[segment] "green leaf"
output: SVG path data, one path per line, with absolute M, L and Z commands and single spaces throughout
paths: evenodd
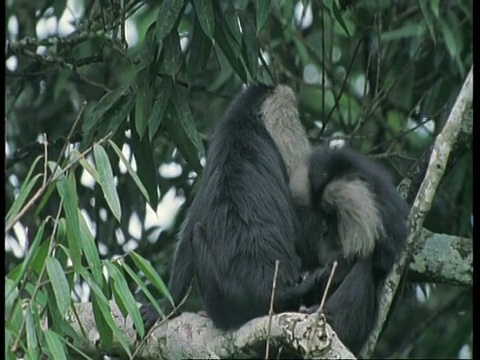
M 422 37 L 425 32 L 426 28 L 424 23 L 420 23 L 418 24 L 409 24 L 391 31 L 386 31 L 381 34 L 381 41 L 395 41 L 407 38 L 418 38 Z
M 172 304 L 174 304 L 173 299 L 170 294 L 167 287 L 161 278 L 149 262 L 133 251 L 128 254 L 134 262 L 138 269 L 143 272 L 145 276 L 152 284 L 155 288 L 159 290 L 161 294 L 165 296 Z
M 35 254 L 31 264 L 32 269 L 39 275 L 45 263 L 46 257 L 48 256 L 51 240 L 50 238 L 49 241 L 43 243 Z
M 447 22 L 440 19 L 440 26 L 443 36 L 444 41 L 449 53 L 450 57 L 454 60 L 459 54 L 459 49 L 461 46 L 461 39 L 457 36 L 456 35 Z
M 38 276 L 43 266 L 49 249 L 51 237 L 48 241 L 44 242 L 35 252 L 32 252 L 33 256 L 31 263 L 31 269 L 35 271 Z M 21 272 L 24 272 L 23 267 L 26 267 L 25 261 L 16 266 L 7 274 L 7 278 L 13 281 L 18 281 L 22 279 L 26 275 L 22 275 Z
M 81 237 L 79 231 L 79 223 L 77 206 L 78 204 L 78 200 L 75 183 L 75 178 L 73 174 L 70 175 L 68 181 L 60 167 L 57 167 L 55 177 L 58 178 L 56 182 L 57 190 L 63 201 L 63 207 L 65 214 L 67 226 L 67 236 L 71 258 L 75 271 L 79 272 L 82 268 L 81 257 Z M 49 162 L 48 164 L 52 170 L 55 168 L 55 163 Z
M 350 36 L 350 34 L 348 30 L 348 28 L 342 16 L 341 10 L 339 8 L 336 1 L 333 1 L 332 6 L 332 11 L 335 18 L 339 24 L 345 32 L 347 36 Z
M 48 330 L 44 333 L 47 345 L 53 359 L 58 360 L 65 360 L 67 359 L 66 355 L 66 352 L 63 344 L 60 339 L 58 334 L 50 330 Z
M 256 34 L 255 25 L 251 20 L 249 15 L 245 13 L 240 13 L 239 17 L 241 25 L 243 30 L 242 51 L 243 57 L 246 61 L 247 67 L 250 73 L 251 78 L 255 79 L 257 74 L 258 66 L 258 60 L 260 48 Z
M 187 98 L 183 94 L 180 89 L 176 88 L 172 93 L 172 104 L 177 116 L 165 117 L 164 122 L 170 136 L 187 162 L 198 174 L 202 174 L 203 168 L 199 160 L 204 154 L 203 144 L 199 134 L 195 127 L 194 120 L 189 107 Z
M 13 284 L 13 288 L 16 288 L 20 282 L 24 277 L 27 270 L 31 269 L 30 265 L 33 260 L 37 255 L 37 250 L 43 238 L 44 231 L 46 222 L 46 219 L 39 228 L 31 246 L 28 251 L 24 260 L 21 264 L 21 267 L 18 273 L 13 280 L 14 280 Z
M 126 120 L 134 105 L 134 96 L 130 92 L 120 98 L 118 102 L 118 105 L 109 110 L 106 114 L 105 118 L 106 130 L 101 132 L 98 136 L 102 137 L 111 132 L 115 133 L 121 124 Z
M 114 180 L 113 174 L 109 160 L 106 152 L 103 147 L 97 144 L 94 144 L 93 151 L 96 165 L 99 176 L 100 184 L 102 188 L 104 196 L 112 212 L 116 219 L 120 222 L 121 218 L 121 208 L 119 199 Z
M 105 323 L 112 332 L 116 339 L 120 344 L 123 348 L 129 357 L 131 357 L 131 354 L 129 346 L 124 336 L 119 329 L 116 324 L 112 316 L 109 303 L 107 299 L 101 290 L 98 286 L 89 275 L 90 274 L 85 272 L 81 275 L 83 275 L 85 279 L 91 288 L 92 292 L 92 298 L 97 307 L 96 313 L 101 316 L 105 322 Z M 108 341 L 107 346 L 111 346 L 111 341 L 113 339 L 105 339 Z M 102 332 L 98 329 L 103 342 L 104 338 Z M 96 322 L 96 323 L 98 327 L 98 323 Z
M 128 315 L 130 315 L 132 319 L 136 329 L 142 338 L 145 332 L 141 315 L 135 299 L 130 290 L 124 276 L 118 268 L 113 264 L 106 262 L 106 267 L 108 271 L 109 276 L 113 279 L 113 287 L 115 290 L 116 295 L 116 299 L 120 301 L 124 306 L 126 310 Z
M 62 96 L 67 88 L 67 84 L 69 83 L 70 78 L 72 75 L 71 71 L 66 69 L 62 69 L 58 71 L 58 75 L 54 85 L 53 96 L 53 101 L 55 102 L 59 101 L 60 96 Z
M 102 273 L 102 265 L 99 254 L 97 246 L 86 220 L 80 210 L 78 210 L 78 214 L 80 227 L 80 231 L 82 239 L 82 248 L 86 258 L 88 265 L 96 283 L 103 287 L 104 279 Z
M 34 351 L 34 354 L 30 353 L 30 355 L 37 355 L 36 358 L 38 358 L 38 340 L 33 317 L 35 309 L 35 302 L 30 302 L 25 313 L 26 336 L 27 340 L 27 347 L 28 351 Z
M 175 77 L 178 68 L 180 63 L 181 52 L 180 45 L 180 41 L 178 33 L 176 29 L 173 29 L 169 34 L 164 40 L 164 60 L 163 65 L 165 73 L 171 75 L 169 76 Z
M 228 33 L 232 36 L 232 40 L 233 47 L 237 53 L 240 49 L 240 45 L 242 41 L 242 33 L 238 21 L 238 14 L 237 9 L 234 4 L 230 1 L 225 1 L 220 3 L 220 10 L 217 14 L 217 24 L 220 20 L 225 30 L 229 30 Z M 215 5 L 217 4 L 215 1 Z
M 172 85 L 170 81 L 163 81 L 161 87 L 156 91 L 154 104 L 148 121 L 149 131 L 149 140 L 152 141 L 163 119 L 168 105 L 170 100 L 170 94 Z
M 88 135 L 93 137 L 93 134 L 103 118 L 104 114 L 116 104 L 119 99 L 128 91 L 128 87 L 124 86 L 125 87 L 120 87 L 105 94 L 90 110 L 88 115 L 84 116 L 84 119 L 82 127 L 82 132 Z
M 78 161 L 82 166 L 95 180 L 98 184 L 100 184 L 100 180 L 99 175 L 97 171 L 88 160 L 84 158 L 82 154 L 76 150 L 73 150 L 71 154 L 74 160 L 72 161 Z
M 162 42 L 166 35 L 171 32 L 180 14 L 184 2 L 181 0 L 164 0 L 160 6 L 157 17 L 156 24 L 156 35 L 158 42 Z
M 142 138 L 147 128 L 149 116 L 152 107 L 153 97 L 153 89 L 151 83 L 150 70 L 150 66 L 138 72 L 137 75 L 137 88 L 135 106 L 135 124 L 136 130 L 140 138 Z
M 441 0 L 432 0 L 428 2 L 430 3 L 429 4 L 431 9 L 436 19 L 438 19 L 440 15 L 440 4 Z
M 67 0 L 55 0 L 54 3 L 54 15 L 58 20 L 62 16 L 66 8 L 66 6 Z
M 113 341 L 113 329 L 110 327 L 105 318 L 107 316 L 112 316 L 106 312 L 105 307 L 100 305 L 101 300 L 99 300 L 99 296 L 95 293 L 92 293 L 91 297 L 92 301 L 92 308 L 95 320 L 95 324 L 100 335 L 101 340 L 104 345 L 111 348 Z
M 233 69 L 243 82 L 247 82 L 248 81 L 245 69 L 240 59 L 240 54 L 242 38 L 238 24 L 238 17 L 235 10 L 229 2 L 225 2 L 221 4 L 226 8 L 224 9 L 219 8 L 219 4 L 215 9 L 216 22 L 215 24 L 214 37 L 218 45 L 226 57 Z
M 10 279 L 8 278 L 9 277 L 5 278 L 5 283 L 4 287 L 5 291 L 5 304 L 4 302 L 5 315 L 9 315 L 12 311 L 15 304 L 18 303 L 18 297 L 19 293 L 18 288 L 14 285 L 14 281 Z
M 163 317 L 164 313 L 153 296 L 145 285 L 144 281 L 134 272 L 132 268 L 128 266 L 126 262 L 122 261 L 120 264 L 124 270 L 128 273 L 135 283 L 142 291 L 148 299 L 150 302 L 155 308 L 159 314 Z
M 140 141 L 136 132 L 132 131 L 132 148 L 137 164 L 137 175 L 146 188 L 152 209 L 156 209 L 158 204 L 158 197 L 157 188 L 158 184 L 157 177 L 157 167 L 154 156 L 154 150 L 151 143 L 146 136 Z
M 217 43 L 229 62 L 235 72 L 240 78 L 244 82 L 248 81 L 245 69 L 242 63 L 238 59 L 235 52 L 232 48 L 233 41 L 232 43 L 231 39 L 233 39 L 224 32 L 225 29 L 220 28 L 220 26 L 216 26 L 214 35 Z
M 46 267 L 53 291 L 58 309 L 58 310 L 63 317 L 70 306 L 71 301 L 70 294 L 70 288 L 66 277 L 61 265 L 58 260 L 52 257 L 48 257 L 46 261 Z
M 431 12 L 430 11 L 430 7 L 427 5 L 431 3 L 431 1 L 429 0 L 428 2 L 425 0 L 419 0 L 420 7 L 425 21 L 429 30 L 431 38 L 432 38 L 434 45 L 436 42 L 435 32 L 434 25 L 434 19 Z
M 198 21 L 194 22 L 188 65 L 186 69 L 188 78 L 194 80 L 198 74 L 205 70 L 209 57 L 211 52 L 212 44 L 211 40 L 206 35 L 202 29 Z
M 5 329 L 5 338 L 4 336 L 5 352 L 4 357 L 6 360 L 10 360 L 10 359 L 14 360 L 18 359 L 14 356 L 13 352 L 10 350 L 13 344 L 14 335 L 7 329 Z
M 44 156 L 38 156 L 31 165 L 20 190 L 18 195 L 9 210 L 6 217 L 5 223 L 5 227 L 8 228 L 13 225 L 11 222 L 13 218 L 17 215 L 37 181 L 41 174 L 36 175 L 32 178 L 33 171 L 36 170 L 36 166 L 40 160 Z
M 113 149 L 119 157 L 120 159 L 126 167 L 130 175 L 146 200 L 148 202 L 150 202 L 148 193 L 140 179 L 137 174 L 132 167 L 129 162 L 125 157 L 122 152 L 115 143 L 111 140 L 109 140 L 109 142 Z
M 193 3 L 198 20 L 203 30 L 208 37 L 213 40 L 214 31 L 215 25 L 214 11 L 213 6 L 211 0 L 193 0 Z
M 259 0 L 255 3 L 257 4 L 256 21 L 256 33 L 258 37 L 258 35 L 265 24 L 267 19 L 270 12 L 271 4 L 271 0 Z

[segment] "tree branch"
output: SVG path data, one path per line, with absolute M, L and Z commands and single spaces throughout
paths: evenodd
M 389 310 L 408 260 L 408 255 L 412 253 L 416 238 L 418 238 L 421 232 L 424 220 L 431 208 L 436 191 L 446 169 L 449 157 L 452 150 L 452 146 L 457 140 L 462 128 L 466 128 L 473 102 L 473 66 L 472 66 L 441 133 L 437 136 L 430 159 L 426 174 L 417 194 L 409 215 L 409 235 L 407 241 L 407 247 L 385 282 L 385 288 L 382 296 L 380 300 L 380 307 L 375 327 L 370 336 L 367 345 L 362 353 L 362 357 L 370 357 L 374 351 L 384 323 L 387 317 Z M 400 189 L 403 196 L 407 195 Z
M 413 260 L 409 264 L 408 281 L 423 281 L 435 283 L 439 283 L 469 287 L 473 286 L 473 239 L 441 234 L 433 233 L 427 229 L 423 228 L 418 236 L 413 243 L 409 254 Z
M 210 319 L 193 313 L 184 313 L 179 316 L 166 322 L 155 329 L 142 348 L 137 353 L 136 359 L 173 359 L 188 358 L 217 359 L 229 357 L 252 357 L 258 348 L 263 349 L 266 341 L 269 316 L 254 319 L 235 331 L 223 332 L 215 328 Z M 317 314 L 283 313 L 272 317 L 270 339 L 275 346 L 284 346 L 303 356 L 308 353 L 311 357 L 320 358 L 354 358 L 353 354 L 343 345 L 329 326 L 324 327 L 317 324 Z M 126 353 L 115 339 L 112 348 L 106 349 L 99 342 L 99 334 L 95 324 L 91 303 L 76 304 L 78 319 L 70 313 L 69 318 L 74 329 L 78 332 L 83 328 L 88 337 L 83 344 L 74 344 L 87 354 L 94 354 L 98 356 L 99 352 L 121 355 Z M 136 335 L 132 322 L 128 316 L 125 321 L 114 301 L 110 303 L 110 309 L 117 325 L 125 336 L 132 349 L 137 346 Z M 322 327 L 326 329 L 326 334 L 319 331 Z

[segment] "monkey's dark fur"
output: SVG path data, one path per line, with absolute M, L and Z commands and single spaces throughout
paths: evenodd
M 295 251 L 296 235 L 299 231 L 288 182 L 288 176 L 284 161 L 267 127 L 280 126 L 279 131 L 283 131 L 281 124 L 271 124 L 282 118 L 282 112 L 272 115 L 265 103 L 265 99 L 273 92 L 281 96 L 283 87 L 273 89 L 260 85 L 253 85 L 239 95 L 232 103 L 215 129 L 208 148 L 206 165 L 203 173 L 201 186 L 190 208 L 179 235 L 179 243 L 175 254 L 169 289 L 175 303 L 179 303 L 186 294 L 190 284 L 195 276 L 208 315 L 219 329 L 230 329 L 238 327 L 251 319 L 268 313 L 274 277 L 275 259 L 280 261 L 273 309 L 277 312 L 298 309 L 302 302 L 302 297 L 316 285 L 315 274 L 298 284 L 301 274 L 301 261 Z M 144 305 L 141 310 L 146 327 L 150 328 L 159 317 L 151 305 Z M 289 101 L 294 100 L 293 92 L 287 88 L 286 97 L 278 100 L 290 106 Z M 163 300 L 163 311 L 168 314 L 173 308 L 167 301 Z
M 297 245 L 306 269 L 315 269 L 319 267 L 330 267 L 335 260 L 339 261 L 325 307 L 325 311 L 328 321 L 344 344 L 348 346 L 354 353 L 358 353 L 365 342 L 373 326 L 378 308 L 377 297 L 386 276 L 393 266 L 406 241 L 408 208 L 395 189 L 389 176 L 379 165 L 361 154 L 346 147 L 339 149 L 321 147 L 313 151 L 308 162 L 308 181 L 310 199 L 301 199 L 304 195 L 298 194 L 300 204 L 298 210 L 304 225 L 305 237 Z M 319 304 L 328 276 L 326 274 L 323 284 L 313 295 L 312 303 Z

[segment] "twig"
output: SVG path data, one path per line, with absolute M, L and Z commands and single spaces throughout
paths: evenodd
M 333 264 L 331 272 L 324 291 L 323 295 L 318 311 L 318 313 L 323 313 L 323 308 L 326 300 L 327 294 L 337 266 L 338 264 L 339 263 L 335 260 Z
M 47 135 L 48 134 L 44 133 L 44 166 L 43 183 L 43 187 L 45 184 L 47 179 L 48 169 L 48 146 Z
M 265 356 L 265 360 L 269 358 L 269 354 L 270 342 L 271 332 L 272 318 L 274 314 L 273 308 L 275 295 L 277 276 L 278 276 L 279 260 L 276 260 L 275 263 L 274 280 L 273 278 L 272 291 L 270 305 L 268 322 L 267 337 Z

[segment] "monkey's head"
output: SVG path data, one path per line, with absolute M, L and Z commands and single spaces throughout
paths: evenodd
M 311 197 L 311 206 L 325 218 L 328 229 L 324 234 L 330 238 L 330 242 L 337 242 L 341 244 L 343 256 L 347 259 L 355 257 L 366 258 L 372 254 L 377 240 L 385 234 L 382 219 L 380 206 L 375 194 L 374 183 L 370 182 L 369 173 L 361 172 L 365 167 L 364 158 L 346 148 L 338 149 L 323 147 L 313 151 L 309 160 L 308 184 Z

